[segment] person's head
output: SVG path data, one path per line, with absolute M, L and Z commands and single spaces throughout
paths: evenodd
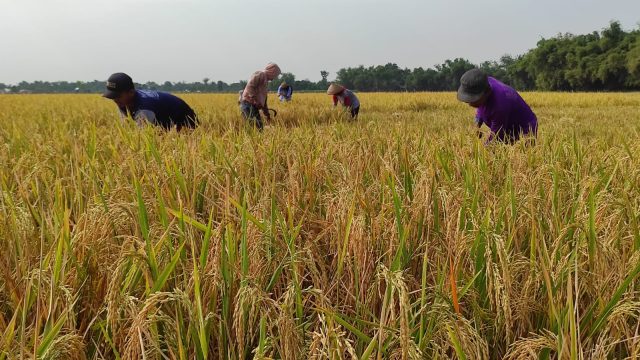
M 106 85 L 107 90 L 103 93 L 103 97 L 111 99 L 120 107 L 127 107 L 133 104 L 135 97 L 135 88 L 131 77 L 124 73 L 114 73 L 108 78 Z
M 329 87 L 327 91 L 327 94 L 330 95 L 337 95 L 343 92 L 345 89 L 344 87 L 338 84 L 332 83 Z
M 280 86 L 282 89 L 288 89 L 289 86 L 286 82 L 282 82 Z
M 458 90 L 457 97 L 459 101 L 466 103 L 475 108 L 477 108 L 485 104 L 491 93 L 491 89 L 487 74 L 483 71 L 479 69 L 472 69 L 463 74 L 460 80 L 460 86 Z
M 266 65 L 265 70 L 264 70 L 266 74 L 269 81 L 276 79 L 281 73 L 281 71 L 278 65 L 274 63 L 270 63 Z

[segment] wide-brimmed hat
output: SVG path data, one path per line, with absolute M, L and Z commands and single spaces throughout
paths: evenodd
M 460 86 L 458 90 L 457 97 L 460 101 L 467 103 L 473 103 L 479 101 L 485 94 L 489 92 L 491 88 L 488 79 L 488 75 L 483 71 L 479 69 L 472 69 L 463 74 L 460 80 Z
M 345 88 L 342 86 L 338 84 L 334 84 L 332 83 L 329 87 L 327 91 L 327 94 L 330 95 L 336 95 L 343 91 Z

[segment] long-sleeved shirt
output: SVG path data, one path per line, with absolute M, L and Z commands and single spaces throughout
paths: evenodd
M 360 103 L 358 98 L 351 90 L 345 89 L 337 95 L 333 95 L 333 103 L 335 107 L 339 101 L 343 106 L 354 109 L 359 107 Z
M 293 89 L 292 88 L 290 85 L 285 87 L 284 88 L 281 84 L 278 88 L 278 91 L 277 91 L 281 101 L 288 100 L 286 101 L 291 100 L 292 96 Z
M 248 82 L 243 92 L 242 96 L 242 100 L 251 104 L 255 106 L 260 109 L 265 108 L 267 99 L 268 91 L 268 82 L 267 75 L 265 71 L 256 71 L 251 77 Z
M 129 108 L 118 107 L 122 117 L 128 117 L 128 112 L 140 127 L 146 122 L 169 129 L 175 126 L 179 131 L 183 127 L 195 128 L 198 123 L 197 117 L 195 113 L 185 101 L 169 93 L 163 92 L 144 90 L 135 90 L 134 104 Z
M 491 130 L 491 135 L 487 141 L 489 142 L 496 138 L 501 141 L 511 142 L 519 139 L 520 135 L 528 134 L 537 135 L 537 118 L 531 109 L 520 95 L 512 88 L 504 84 L 495 78 L 489 77 L 489 83 L 492 91 L 485 103 L 477 109 L 476 120 L 478 127 L 485 123 Z

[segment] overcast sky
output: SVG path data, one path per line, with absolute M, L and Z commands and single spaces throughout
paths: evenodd
M 270 61 L 278 62 L 284 72 L 292 72 L 300 79 L 319 80 L 319 70 L 329 70 L 331 80 L 341 67 L 395 62 L 402 67 L 430 67 L 449 58 L 464 57 L 476 62 L 498 58 L 504 54 L 520 54 L 533 47 L 540 38 L 553 36 L 560 32 L 585 33 L 605 28 L 611 20 L 620 20 L 625 29 L 636 29 L 640 20 L 640 0 L 240 0 L 0 0 L 0 82 L 14 84 L 22 80 L 105 80 L 112 72 L 127 71 L 137 82 L 156 81 L 201 81 L 204 77 L 231 82 L 244 79 Z

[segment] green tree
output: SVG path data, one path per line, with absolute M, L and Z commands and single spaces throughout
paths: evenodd
M 325 70 L 321 70 L 320 72 L 321 78 L 320 82 L 318 84 L 318 89 L 324 89 L 328 87 L 328 80 L 329 72 Z

